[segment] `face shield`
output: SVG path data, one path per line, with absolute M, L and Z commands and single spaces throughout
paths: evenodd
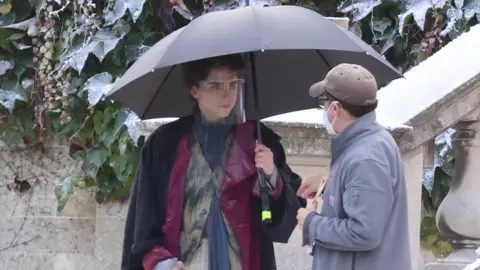
M 246 121 L 244 92 L 245 86 L 245 81 L 240 78 L 233 78 L 229 79 L 212 79 L 199 82 L 200 89 L 199 90 L 199 98 L 197 98 L 200 109 L 206 118 L 219 119 L 225 119 L 227 122 L 240 124 Z

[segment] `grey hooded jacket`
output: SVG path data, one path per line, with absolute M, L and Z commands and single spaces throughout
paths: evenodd
M 411 269 L 409 241 L 406 186 L 402 156 L 392 136 L 381 126 L 376 121 L 376 114 L 372 112 L 360 118 L 346 128 L 337 138 L 333 139 L 331 147 L 332 157 L 330 172 L 323 195 L 323 203 L 321 213 L 310 213 L 305 220 L 303 228 L 303 244 L 313 245 L 313 269 L 344 270 L 407 270 Z

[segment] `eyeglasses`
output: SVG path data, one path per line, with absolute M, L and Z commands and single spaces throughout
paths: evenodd
M 323 96 L 319 96 L 321 97 L 317 97 L 316 100 L 317 105 L 320 109 L 324 109 L 325 107 L 325 103 L 327 100 L 327 98 Z
M 234 80 L 222 81 L 201 81 L 199 82 L 199 86 L 204 87 L 210 92 L 217 94 L 227 94 L 240 88 L 246 82 L 242 79 L 232 79 Z

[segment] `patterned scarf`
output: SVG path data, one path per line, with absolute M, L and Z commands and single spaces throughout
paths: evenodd
M 197 107 L 194 113 L 195 122 L 194 123 L 194 133 L 196 138 L 200 144 L 204 157 L 212 172 L 216 171 L 217 167 L 221 165 L 222 155 L 225 151 L 226 143 L 235 121 L 234 114 L 232 114 L 223 121 L 216 123 L 209 123 L 202 115 Z M 219 202 L 220 192 L 221 188 L 214 188 L 214 190 L 206 225 L 206 233 L 208 238 L 209 248 L 209 270 L 230 270 L 229 251 L 229 236 L 228 232 Z M 216 184 L 221 187 L 221 183 Z

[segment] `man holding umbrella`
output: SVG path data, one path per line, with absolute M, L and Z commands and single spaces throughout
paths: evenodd
M 301 181 L 299 177 L 291 171 L 286 162 L 285 154 L 278 135 L 261 124 L 262 145 L 255 141 L 255 125 L 250 121 L 245 121 L 243 102 L 243 83 L 242 74 L 244 63 L 241 55 L 234 54 L 189 62 L 183 65 L 184 80 L 190 91 L 190 95 L 196 102 L 191 115 L 160 127 L 149 138 L 143 150 L 132 193 L 126 224 L 122 261 L 122 270 L 152 269 L 159 270 L 181 269 L 185 266 L 190 269 L 201 270 L 276 270 L 273 242 L 286 242 L 295 227 L 296 208 L 291 205 L 305 205 L 305 201 L 295 195 Z M 271 224 L 262 224 L 265 213 L 261 211 L 257 173 L 257 169 L 262 170 L 270 188 Z
M 341 64 L 332 69 L 326 76 L 324 80 L 311 86 L 310 94 L 324 111 L 323 122 L 332 139 L 331 151 L 332 159 L 325 189 L 322 193 L 323 201 L 321 212 L 310 211 L 304 208 L 298 210 L 297 220 L 303 232 L 303 243 L 313 248 L 313 269 L 343 270 L 347 269 L 364 270 L 380 269 L 403 270 L 411 269 L 408 230 L 406 186 L 402 156 L 394 140 L 388 132 L 376 122 L 375 110 L 377 106 L 377 85 L 374 76 L 367 70 L 359 65 Z M 317 189 L 319 183 L 314 184 L 307 182 L 298 190 L 298 194 L 306 197 Z

